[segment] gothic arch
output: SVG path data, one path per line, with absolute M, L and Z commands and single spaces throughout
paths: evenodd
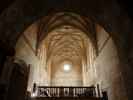
M 122 19 L 123 23 L 122 21 L 123 25 L 125 23 L 129 24 L 129 20 L 128 23 L 126 22 L 127 20 L 125 20 L 123 19 L 128 17 L 124 15 L 124 18 L 119 19 L 115 18 L 113 18 L 111 19 L 107 12 L 108 12 L 111 14 L 117 15 L 116 14 L 118 10 L 119 12 L 119 6 L 115 1 L 109 2 L 107 2 L 107 5 L 110 5 L 105 12 L 106 13 L 102 13 L 104 12 L 101 1 L 100 1 L 97 9 L 93 9 L 93 6 L 90 5 L 95 5 L 95 2 L 91 2 L 90 4 L 87 2 L 86 1 L 81 3 L 81 2 L 76 1 L 76 4 L 75 1 L 71 2 L 64 1 L 59 3 L 55 3 L 56 2 L 54 0 L 52 5 L 50 1 L 43 1 L 43 0 L 39 2 L 40 6 L 38 8 L 36 1 L 32 2 L 32 3 L 28 1 L 17 1 L 12 4 L 9 8 L 4 11 L 0 18 L 1 20 L 1 25 L 0 29 L 3 34 L 4 32 L 4 34 L 0 40 L 4 43 L 10 42 L 9 46 L 14 47 L 16 43 L 16 42 L 25 29 L 36 20 L 41 18 L 43 16 L 47 16 L 48 14 L 48 13 L 68 11 L 74 12 L 80 15 L 87 17 L 89 16 L 93 21 L 99 23 L 107 30 L 118 45 L 119 46 L 119 43 L 128 41 L 126 40 L 128 39 L 123 39 L 123 41 L 121 41 L 121 38 L 126 38 L 124 34 L 127 30 L 128 33 L 129 28 L 126 28 L 124 32 L 121 33 L 116 29 L 112 25 L 116 26 L 120 24 L 118 24 Z M 109 9 L 111 8 L 114 9 L 112 5 L 110 4 L 114 4 L 114 2 L 117 8 L 115 12 Z M 7 41 L 3 41 L 3 38 L 7 39 L 5 40 Z M 124 26 L 120 25 L 121 29 Z M 104 19 L 104 16 L 106 16 L 108 17 Z M 10 16 L 10 19 L 8 19 L 8 16 Z M 55 7 L 57 9 L 52 9 Z M 5 27 L 5 26 L 9 26 L 10 27 Z M 97 12 L 98 10 L 98 14 L 97 16 Z M 126 47 L 122 47 L 123 49 Z M 54 6 L 54 3 L 56 4 Z M 101 10 L 100 8 L 101 6 Z M 10 40 L 9 38 L 10 36 Z M 125 46 L 124 44 L 123 46 Z M 117 47 L 119 48 L 121 47 Z M 112 21 L 109 21 L 110 20 Z M 120 34 L 122 35 L 119 35 Z
M 17 0 L 8 8 L 1 14 L 0 19 L 1 24 L 0 25 L 0 40 L 4 49 L 6 49 L 6 52 L 9 53 L 9 51 L 13 50 L 18 39 L 26 28 L 38 19 L 39 19 L 44 16 L 47 16 L 49 12 L 54 12 L 58 11 L 60 12 L 67 11 L 74 12 L 85 17 L 90 17 L 94 22 L 98 23 L 105 28 L 105 29 L 110 35 L 113 39 L 117 47 L 118 52 L 122 65 L 121 67 L 124 72 L 125 76 L 125 79 L 129 80 L 133 79 L 128 74 L 127 76 L 127 71 L 131 73 L 130 71 L 132 64 L 132 55 L 131 57 L 132 51 L 132 43 L 131 45 L 132 38 L 129 38 L 129 36 L 132 36 L 132 26 L 131 21 L 127 15 L 119 6 L 116 2 L 115 0 L 107 1 L 104 0 L 102 1 L 93 0 L 92 2 L 88 2 L 86 1 L 82 2 L 75 0 L 71 2 L 67 0 L 61 1 L 57 3 L 57 0 L 51 0 L 53 1 L 47 0 L 41 0 L 38 4 L 38 1 L 36 0 L 32 2 L 29 0 L 25 0 L 21 1 Z M 128 85 L 131 82 L 127 82 L 127 88 L 130 90 L 130 88 Z M 129 94 L 132 94 L 131 90 L 130 92 L 129 90 Z M 128 47 L 127 43 L 128 44 L 130 45 Z

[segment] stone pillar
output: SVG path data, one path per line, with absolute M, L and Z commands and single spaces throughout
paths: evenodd
M 130 49 L 128 52 L 127 50 L 128 56 L 124 58 L 125 60 L 125 65 L 123 67 L 124 79 L 126 87 L 126 91 L 128 96 L 128 100 L 132 100 L 133 98 L 133 47 L 130 47 Z
M 11 100 L 9 99 L 14 100 L 24 100 L 26 95 L 28 77 L 28 68 L 26 64 L 22 62 L 23 63 L 18 63 L 14 62 L 16 63 L 12 63 L 12 65 L 8 67 L 13 67 L 12 71 L 9 78 L 8 89 L 6 96 L 6 100 Z
M 7 61 L 8 57 L 13 57 L 15 53 L 15 52 L 14 48 L 8 45 L 8 43 L 3 43 L 5 42 L 0 41 L 0 99 L 5 100 L 5 98 L 7 90 L 7 86 L 5 82 L 7 82 L 5 81 L 9 79 L 2 79 L 3 75 L 5 69 L 5 64 Z M 5 74 L 5 76 L 9 76 L 7 75 L 11 73 L 7 71 Z M 13 67 L 9 66 L 7 66 L 11 68 Z M 8 68 L 6 68 L 6 69 L 10 69 Z
M 124 60 L 122 66 L 121 66 L 122 67 L 122 73 L 121 73 L 121 77 L 123 81 L 125 86 L 126 95 L 127 95 L 128 100 L 132 100 L 133 99 L 133 95 L 132 94 L 133 93 L 133 60 L 131 61 L 126 57 L 128 60 Z M 129 60 L 129 61 L 128 60 Z
M 4 85 L 4 81 L 7 79 L 2 80 L 2 75 L 4 68 L 4 63 L 6 62 L 7 58 L 7 56 L 14 56 L 15 52 L 14 48 L 9 46 L 8 43 L 6 43 L 0 40 L 0 99 L 4 100 L 5 98 L 5 97 L 7 91 L 7 87 L 5 83 Z
M 14 48 L 9 46 L 8 43 L 4 43 L 0 41 L 0 77 L 1 75 L 5 61 L 6 61 L 7 56 L 14 56 L 15 54 L 15 49 Z
M 133 49 L 132 49 L 133 47 L 131 46 L 133 41 L 131 42 L 130 40 L 131 44 L 129 42 L 129 41 L 124 44 L 128 46 L 128 48 L 124 47 L 121 42 L 118 46 L 118 42 L 117 45 L 119 54 L 120 62 L 121 75 L 121 79 L 123 83 L 124 87 L 125 88 L 121 89 L 121 91 L 123 94 L 124 95 L 128 96 L 127 97 L 127 99 L 122 98 L 124 99 L 122 100 L 132 100 L 133 98 L 133 94 L 132 96 L 133 90 Z M 125 91 L 124 93 L 122 92 Z

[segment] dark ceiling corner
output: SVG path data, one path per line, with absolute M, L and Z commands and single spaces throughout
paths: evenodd
M 133 5 L 132 0 L 117 0 L 117 1 L 120 6 L 121 8 L 122 6 L 122 10 L 123 9 L 128 13 L 129 17 L 131 17 L 133 21 Z
M 118 3 L 122 9 L 123 9 L 128 13 L 129 17 L 131 17 L 133 21 L 133 5 L 132 0 L 117 0 Z M 17 0 L 3 0 L 0 4 L 0 14 L 14 2 Z M 32 1 L 33 0 L 31 0 L 31 1 Z M 62 0 L 62 2 L 63 2 L 63 1 Z
M 13 3 L 15 0 L 2 0 L 0 4 L 0 14 Z

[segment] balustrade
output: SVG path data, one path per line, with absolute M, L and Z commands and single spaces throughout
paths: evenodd
M 43 86 L 38 86 L 36 92 L 37 97 L 76 97 L 83 96 L 81 97 L 86 96 L 84 97 L 88 96 L 91 97 L 89 96 L 94 96 L 95 97 L 96 96 L 95 87 L 49 87 L 45 86 L 47 87 Z

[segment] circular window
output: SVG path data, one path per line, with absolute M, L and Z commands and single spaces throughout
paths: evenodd
M 71 65 L 69 64 L 64 64 L 64 71 L 70 71 L 71 69 Z

